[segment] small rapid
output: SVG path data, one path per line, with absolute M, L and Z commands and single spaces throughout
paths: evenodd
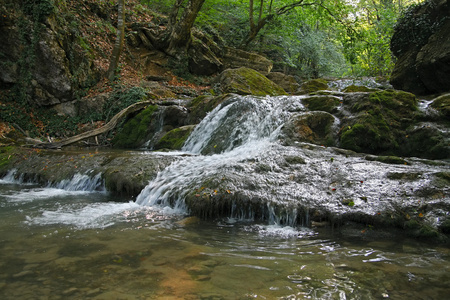
M 380 218 L 389 215 L 401 218 L 411 210 L 436 226 L 446 217 L 444 211 L 439 209 L 424 211 L 425 203 L 430 207 L 448 207 L 449 203 L 445 196 L 449 191 L 449 187 L 439 183 L 439 173 L 448 166 L 430 163 L 415 158 L 403 159 L 401 164 L 389 164 L 378 162 L 376 157 L 336 148 L 315 145 L 304 142 L 286 143 L 284 137 L 286 123 L 299 124 L 295 130 L 306 130 L 303 134 L 311 134 L 299 123 L 291 122 L 292 118 L 303 120 L 314 120 L 300 122 L 318 122 L 302 104 L 302 96 L 268 97 L 239 96 L 234 95 L 212 110 L 195 129 L 182 148 L 183 157 L 161 171 L 141 192 L 136 199 L 136 204 L 187 214 L 208 217 L 224 217 L 247 220 L 259 220 L 270 224 L 290 226 L 309 226 L 312 214 L 319 220 L 330 214 L 337 220 L 354 220 L 358 222 L 375 222 Z M 331 130 L 338 131 L 340 120 L 333 115 Z M 428 197 L 436 197 L 432 203 L 428 201 Z

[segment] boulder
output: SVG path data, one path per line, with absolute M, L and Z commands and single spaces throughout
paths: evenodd
M 224 93 L 234 93 L 242 95 L 253 95 L 257 96 L 276 95 L 285 95 L 286 93 L 281 87 L 268 79 L 260 73 L 252 69 L 244 67 L 236 69 L 228 69 L 222 72 L 218 77 L 218 81 L 220 84 L 221 88 Z
M 296 93 L 300 95 L 307 94 L 308 94 L 319 91 L 329 89 L 329 87 L 326 80 L 322 79 L 312 79 L 302 84 L 299 91 Z
M 280 72 L 272 72 L 265 76 L 266 77 L 281 87 L 287 92 L 291 94 L 297 91 L 300 85 L 297 82 L 294 76 L 285 74 Z
M 394 54 L 398 58 L 391 76 L 391 84 L 397 89 L 405 90 L 417 94 L 429 94 L 446 92 L 450 91 L 450 52 L 450 20 L 448 17 L 450 14 L 450 1 L 446 0 L 428 1 L 409 10 L 406 14 L 397 24 L 391 42 L 391 49 Z
M 388 90 L 370 93 L 353 93 L 345 95 L 343 99 L 344 106 L 352 113 L 352 117 L 345 117 L 341 119 L 340 143 L 340 147 L 358 152 L 388 155 L 400 153 L 402 150 L 400 146 L 404 144 L 406 134 L 405 129 L 413 124 L 413 116 L 417 109 L 417 100 L 413 94 L 400 91 Z
M 315 111 L 324 111 L 330 113 L 334 113 L 337 109 L 337 107 L 341 101 L 342 100 L 338 97 L 330 95 L 318 95 L 314 96 L 310 96 L 303 99 L 302 100 L 303 104 L 310 110 Z
M 304 114 L 294 114 L 290 119 L 283 127 L 282 131 L 283 135 L 283 139 L 286 144 L 293 145 L 297 142 L 306 142 L 321 145 L 325 145 L 330 146 L 334 145 L 335 137 L 332 130 L 335 120 L 334 116 L 326 112 L 320 111 L 315 111 Z
M 445 94 L 434 99 L 432 103 L 431 102 L 431 107 L 435 109 L 440 112 L 443 116 L 448 117 L 446 118 L 450 117 L 450 94 Z
M 172 130 L 168 132 L 155 144 L 154 149 L 158 150 L 159 149 L 180 150 L 187 139 L 196 126 L 194 125 L 186 125 Z

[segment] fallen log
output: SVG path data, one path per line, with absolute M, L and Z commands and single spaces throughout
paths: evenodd
M 103 134 L 108 132 L 116 127 L 120 120 L 132 113 L 145 109 L 148 105 L 155 104 L 153 101 L 142 101 L 131 105 L 126 108 L 122 110 L 111 119 L 108 123 L 103 126 L 99 128 L 76 135 L 56 142 L 46 143 L 43 142 L 34 144 L 34 147 L 48 149 L 59 149 L 65 146 L 67 146 L 83 140 Z

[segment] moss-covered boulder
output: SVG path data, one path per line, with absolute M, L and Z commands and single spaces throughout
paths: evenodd
M 431 107 L 432 107 L 437 110 L 443 115 L 447 117 L 450 117 L 450 94 L 445 94 L 434 99 L 432 103 L 431 102 Z
M 284 143 L 290 145 L 294 145 L 298 142 L 306 142 L 321 145 L 333 146 L 335 143 L 335 137 L 333 133 L 333 125 L 335 120 L 334 116 L 326 112 L 320 111 L 315 111 L 304 114 L 296 114 L 292 116 L 288 122 L 284 125 L 282 130 Z
M 302 99 L 303 104 L 310 110 L 315 111 L 324 111 L 330 113 L 335 112 L 340 102 L 340 98 L 334 96 L 328 95 L 330 96 L 324 95 L 322 96 L 313 96 Z
M 221 88 L 224 93 L 235 93 L 241 95 L 247 95 L 264 96 L 269 95 L 273 96 L 278 95 L 286 95 L 286 92 L 279 86 L 258 72 L 252 69 L 244 67 L 236 69 L 227 69 L 220 74 L 218 78 Z
M 157 150 L 159 149 L 180 150 L 188 137 L 195 127 L 195 125 L 188 125 L 186 126 L 181 126 L 183 127 L 176 128 L 166 133 L 156 144 L 154 148 Z
M 444 126 L 428 122 L 423 122 L 413 125 L 407 129 L 404 141 L 400 148 L 403 155 L 408 156 L 414 156 L 431 159 L 445 159 L 450 157 L 450 135 L 447 128 Z
M 344 88 L 343 92 L 347 93 L 364 92 L 374 92 L 379 90 L 380 89 L 371 88 L 364 86 L 355 85 L 351 85 Z
M 308 94 L 322 90 L 326 90 L 329 89 L 328 82 L 324 79 L 313 79 L 303 83 L 300 88 L 300 91 L 296 94 Z
M 153 115 L 159 106 L 154 105 L 150 105 L 146 109 L 127 121 L 120 132 L 113 138 L 112 144 L 117 148 L 123 148 L 128 149 L 135 148 L 139 147 L 145 142 L 149 135 L 149 129 L 152 125 L 156 126 L 156 121 Z
M 370 93 L 359 93 L 344 95 L 343 102 L 354 116 L 350 118 L 343 118 L 343 125 L 340 132 L 340 146 L 350 150 L 374 154 L 395 155 L 401 154 L 399 145 L 403 143 L 406 136 L 406 128 L 413 124 L 414 113 L 417 109 L 417 100 L 413 94 L 400 91 L 389 90 Z

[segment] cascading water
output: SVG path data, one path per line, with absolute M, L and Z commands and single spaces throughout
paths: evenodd
M 158 174 L 157 178 L 150 182 L 137 198 L 137 204 L 152 206 L 157 205 L 166 206 L 172 206 L 180 211 L 185 211 L 184 199 L 188 191 L 186 188 L 211 176 L 224 167 L 236 164 L 241 161 L 253 159 L 257 157 L 275 142 L 280 127 L 287 119 L 289 111 L 298 111 L 304 109 L 300 101 L 301 97 L 272 97 L 260 98 L 249 96 L 245 97 L 233 96 L 220 105 L 206 116 L 190 136 L 183 147 L 182 151 L 193 155 L 173 164 Z
M 144 206 L 157 207 L 205 216 L 223 216 L 265 220 L 271 224 L 291 225 L 306 225 L 310 222 L 309 215 L 321 216 L 329 214 L 337 218 L 374 221 L 381 211 L 395 214 L 413 207 L 420 208 L 427 200 L 428 194 L 435 193 L 436 174 L 443 170 L 416 159 L 410 159 L 411 165 L 400 165 L 386 164 L 366 159 L 366 155 L 335 148 L 297 142 L 287 144 L 283 141 L 284 131 L 283 124 L 309 113 L 301 103 L 302 97 L 272 97 L 232 96 L 207 115 L 193 132 L 183 147 L 184 153 L 191 154 L 177 161 L 162 171 L 145 187 L 137 198 L 137 203 Z M 436 224 L 442 219 L 437 209 L 426 217 Z M 448 205 L 445 197 L 432 203 L 428 202 L 428 206 Z M 442 190 L 445 195 L 450 188 L 443 186 Z M 403 176 L 415 180 L 397 180 Z M 336 118 L 333 127 L 340 121 Z

